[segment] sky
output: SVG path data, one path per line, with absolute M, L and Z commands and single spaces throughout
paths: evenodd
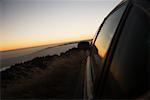
M 121 0 L 0 0 L 0 51 L 29 47 L 56 43 L 73 41 L 87 39 L 91 39 L 95 34 L 98 28 L 103 20 L 107 15 Z

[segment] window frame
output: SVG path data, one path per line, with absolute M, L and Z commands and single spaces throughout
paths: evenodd
M 120 33 L 121 34 L 118 44 L 117 42 L 117 47 L 114 49 L 116 49 L 114 53 L 112 61 L 109 63 L 111 63 L 109 67 L 109 72 L 111 73 L 110 69 L 111 70 L 114 66 L 118 66 L 120 67 L 115 67 L 115 68 L 115 69 L 120 68 L 118 69 L 125 68 L 124 71 L 128 70 L 129 68 L 134 68 L 134 71 L 132 73 L 136 72 L 136 67 L 138 68 L 140 68 L 141 66 L 139 66 L 133 67 L 131 66 L 135 64 L 133 63 L 136 63 L 136 61 L 134 60 L 138 58 L 138 57 L 134 56 L 129 56 L 135 53 L 136 52 L 137 52 L 136 49 L 132 48 L 133 49 L 128 49 L 129 45 L 133 44 L 133 45 L 129 47 L 134 47 L 136 45 L 135 42 L 135 41 L 139 41 L 138 40 L 142 42 L 142 41 L 138 38 L 142 38 L 143 34 L 141 31 L 142 34 L 141 37 L 138 36 L 139 33 L 137 32 L 130 31 L 133 29 L 134 31 L 137 29 L 135 28 L 131 28 L 127 25 L 135 26 L 133 27 L 137 27 L 139 25 L 149 25 L 147 24 L 142 23 L 138 24 L 133 25 L 135 24 L 134 23 L 137 21 L 131 21 L 131 22 L 130 24 L 130 20 L 134 19 L 134 18 L 136 19 L 134 15 L 140 16 L 142 11 L 141 10 L 141 13 L 139 9 L 136 8 L 138 8 L 136 4 L 134 4 L 130 10 L 129 16 L 127 16 L 127 20 L 124 24 L 124 26 Z M 126 63 L 122 64 L 119 63 L 116 65 L 115 64 L 113 65 L 114 62 L 119 55 L 123 55 L 123 53 L 121 54 L 122 49 L 121 51 L 119 48 L 126 48 L 122 50 L 129 50 L 127 51 L 126 51 L 126 55 L 122 56 L 120 56 L 120 57 L 117 61 L 117 63 L 121 59 L 128 58 L 125 60 L 123 60 L 121 61 Z M 132 83 L 136 84 L 132 87 L 137 86 L 137 84 L 142 84 L 140 83 L 145 81 L 140 81 L 136 83 L 134 83 L 136 81 L 136 77 L 133 83 L 132 80 L 133 79 L 127 78 L 126 79 L 131 81 L 128 81 Z M 130 98 L 131 97 L 137 96 L 139 95 L 135 94 L 139 92 L 136 90 L 136 92 L 132 92 L 134 91 L 130 92 L 134 94 L 134 95 L 128 95 L 126 92 L 126 97 Z M 125 75 L 128 76 L 128 75 L 132 77 L 132 75 L 136 76 L 137 77 L 139 76 L 134 74 L 133 74 L 130 73 L 129 75 L 127 71 L 123 74 L 119 76 Z M 123 64 L 129 64 L 130 67 L 127 66 L 123 67 L 121 67 L 125 65 Z M 141 76 L 146 74 L 142 74 L 143 70 L 142 70 L 139 70 L 141 71 L 140 76 Z M 126 47 L 122 47 L 127 43 L 128 41 L 128 46 Z M 137 37 L 132 39 L 132 40 L 129 38 L 134 36 L 135 36 Z M 145 62 L 141 60 L 139 61 L 138 60 L 139 65 L 141 64 L 139 62 L 143 62 Z M 121 85 L 121 83 L 124 84 L 128 84 L 125 82 L 120 82 Z M 132 64 L 131 64 L 127 63 L 130 61 L 133 62 Z M 144 86 L 146 86 L 146 84 L 144 85 L 140 85 L 143 86 L 142 90 L 143 89 L 144 90 Z M 135 52 L 130 53 L 129 51 L 131 51 L 134 50 Z M 128 35 L 126 34 L 130 34 L 127 36 L 129 37 L 125 39 L 125 37 Z M 129 58 L 133 58 L 131 57 L 136 57 L 132 60 Z M 126 89 L 129 89 L 127 88 L 131 85 L 127 85 Z M 145 66 L 143 66 L 144 64 L 142 66 L 142 68 L 143 69 L 144 69 Z M 142 28 L 138 28 L 138 30 L 142 29 Z M 148 58 L 144 57 L 142 58 L 147 59 Z M 119 71 L 117 72 L 121 72 L 120 74 L 123 72 Z M 142 26 L 143 27 L 148 27 L 146 26 Z M 146 60 L 145 60 L 146 63 L 148 61 Z M 136 33 L 133 35 L 131 34 Z M 130 39 L 127 41 L 125 40 Z M 132 22 L 134 24 L 132 25 Z M 143 52 L 146 53 L 146 52 L 147 51 Z M 143 22 L 145 21 L 140 21 Z M 141 58 L 143 57 L 139 57 L 140 58 Z M 130 72 L 132 71 L 131 69 Z M 116 72 L 118 71 L 113 71 Z M 143 79 L 145 78 L 144 76 Z M 125 79 L 121 79 L 124 80 L 125 80 Z M 120 88 L 123 89 L 125 88 Z M 130 59 L 129 61 L 128 59 L 129 59 Z M 145 83 L 147 83 L 146 81 Z M 135 88 L 137 89 L 139 88 Z M 113 93 L 115 93 L 114 91 Z M 129 97 L 127 96 L 131 96 Z M 137 11 L 139 12 L 136 12 Z M 126 31 L 128 32 L 125 32 Z
M 114 33 L 114 35 L 110 44 L 107 52 L 108 52 L 104 58 L 103 61 L 104 59 L 104 64 L 101 66 L 103 67 L 102 76 L 100 77 L 99 78 L 95 85 L 93 86 L 95 86 L 94 89 L 94 97 L 99 97 L 102 95 L 98 96 L 100 93 L 101 95 L 104 89 L 103 86 L 105 83 L 105 78 L 107 75 L 107 74 L 109 67 L 110 62 L 111 64 L 112 56 L 116 45 L 117 39 L 118 41 L 117 37 L 119 36 L 115 36 L 119 34 L 123 27 L 124 22 L 125 24 L 126 17 L 127 17 L 131 7 L 132 7 L 132 5 L 131 1 L 124 1 L 126 2 L 121 2 L 117 7 L 112 10 L 104 20 L 99 30 L 93 43 L 92 46 L 94 45 L 97 38 L 100 32 L 102 27 L 103 27 L 103 25 L 106 21 L 109 16 L 110 16 L 116 11 L 123 6 L 126 5 L 126 6 L 125 10 L 124 10 L 120 20 Z
M 91 56 L 93 47 L 94 44 L 95 46 L 95 43 L 101 30 L 105 23 L 108 18 L 116 11 L 121 7 L 126 4 L 127 4 L 125 9 L 123 13 L 125 12 L 125 11 L 127 8 L 129 1 L 125 1 L 127 0 L 123 1 L 119 4 L 106 16 L 102 22 L 102 23 L 99 27 L 97 33 L 96 31 L 96 35 L 94 35 L 91 45 L 92 48 L 90 52 L 90 56 Z M 117 30 L 120 23 L 122 19 L 123 18 L 121 18 L 116 29 Z M 114 34 L 115 36 L 116 32 L 116 30 Z M 121 15 L 123 16 L 124 14 Z M 113 37 L 114 37 L 114 36 L 113 35 Z M 113 39 L 112 38 L 112 40 L 113 40 Z M 110 42 L 110 44 L 111 44 L 111 43 Z M 110 47 L 109 46 L 109 48 L 110 48 Z M 108 49 L 108 51 L 109 51 L 109 50 Z
M 119 7 L 118 5 L 114 10 L 113 9 L 111 13 L 110 11 L 110 14 L 105 18 L 100 26 L 98 31 L 97 32 L 97 33 L 94 37 L 96 38 L 93 40 L 92 47 L 90 54 L 91 57 L 90 62 L 92 62 L 91 65 L 94 66 L 93 63 L 93 58 L 92 60 L 93 56 L 92 58 L 93 54 L 93 49 L 97 39 L 98 39 L 99 33 L 100 35 L 101 30 L 107 21 L 109 17 L 110 18 L 114 13 L 115 12 L 122 7 L 125 6 L 125 8 L 123 12 L 124 13 L 127 6 L 126 4 L 128 3 L 124 2 L 120 4 L 119 3 Z M 114 31 L 113 36 L 109 45 L 106 55 L 106 57 L 105 57 L 102 59 L 101 57 L 102 62 L 105 62 L 105 60 L 107 56 L 107 53 L 109 52 L 109 48 L 111 48 L 111 45 L 113 41 L 113 39 L 116 33 L 116 31 L 119 25 L 122 18 L 123 14 L 122 14 L 117 26 L 116 25 L 116 30 Z M 103 64 L 100 66 L 104 67 Z M 90 69 L 94 70 L 94 68 L 92 68 Z M 95 74 L 95 73 L 94 72 L 94 74 Z M 94 75 L 93 74 L 93 76 L 94 76 Z

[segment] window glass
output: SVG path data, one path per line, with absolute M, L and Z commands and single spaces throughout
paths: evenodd
M 103 97 L 106 98 L 110 98 L 108 97 L 115 98 L 136 98 L 141 96 L 146 93 L 149 89 L 150 75 L 150 66 L 148 65 L 149 61 L 148 57 L 149 49 L 148 43 L 150 30 L 149 29 L 150 24 L 149 21 L 149 16 L 146 12 L 139 8 L 135 6 L 133 6 L 130 11 L 127 18 L 122 31 L 116 48 L 114 54 L 110 67 L 106 81 L 104 88 Z
M 115 32 L 120 20 L 125 8 L 125 6 L 123 6 L 117 10 L 108 17 L 105 22 L 102 28 L 101 29 L 100 33 L 99 34 L 95 43 L 96 48 L 97 46 L 98 52 L 98 53 L 102 58 L 105 57 L 106 54 L 110 44 Z
M 96 40 L 94 46 L 93 44 L 92 55 L 92 60 L 91 60 L 93 68 L 94 68 L 94 73 L 95 71 L 94 75 L 95 77 L 94 76 L 95 81 L 97 76 L 98 78 L 99 72 L 100 74 L 102 69 L 101 65 L 103 64 L 102 58 L 105 57 L 106 54 L 112 39 L 115 33 L 116 29 L 118 25 L 124 10 L 125 10 L 125 5 L 123 6 L 122 7 L 118 9 L 109 16 L 105 21 L 102 27 Z

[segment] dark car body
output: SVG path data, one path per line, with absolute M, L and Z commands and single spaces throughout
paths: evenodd
M 87 62 L 85 70 L 84 83 L 84 98 L 86 99 L 117 98 L 150 98 L 150 0 L 123 0 L 104 20 L 94 38 L 91 44 L 91 48 L 89 52 L 87 52 L 88 56 L 87 58 Z

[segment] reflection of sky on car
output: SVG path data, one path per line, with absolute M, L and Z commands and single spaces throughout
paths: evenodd
M 115 34 L 115 32 L 116 30 L 122 15 L 125 8 L 125 6 L 122 7 L 122 8 L 116 11 L 108 17 L 104 23 L 103 27 L 102 27 L 100 32 L 95 43 L 96 47 L 97 47 L 98 51 L 99 54 L 102 58 L 105 57 L 106 54 L 109 48 L 110 44 L 113 39 L 113 37 Z

